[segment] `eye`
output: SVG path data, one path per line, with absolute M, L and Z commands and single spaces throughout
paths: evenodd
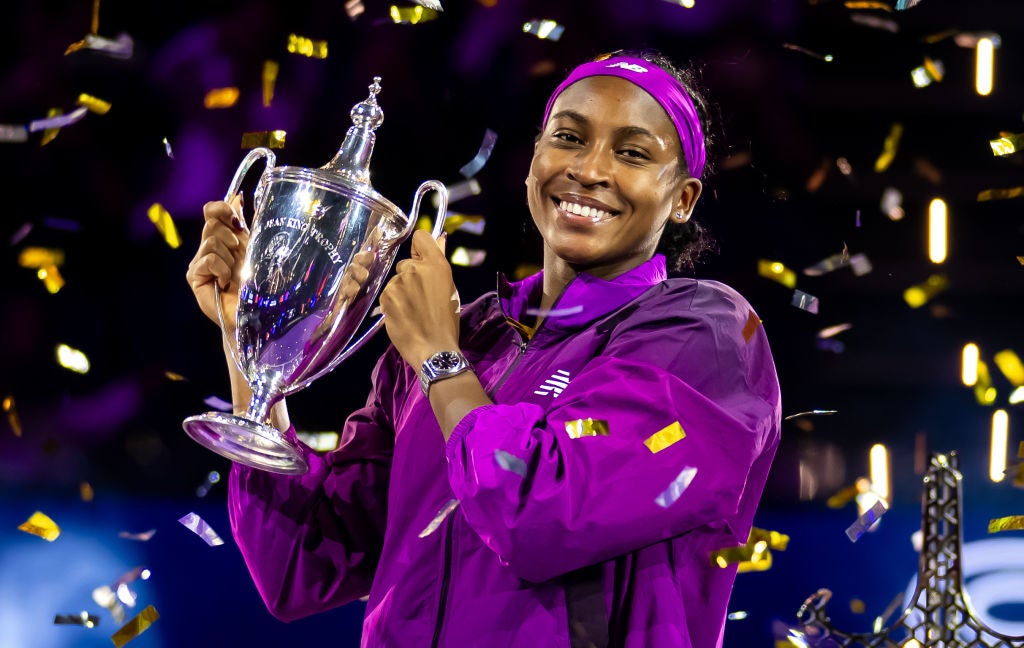
M 618 151 L 618 154 L 624 157 L 639 161 L 642 160 L 650 160 L 651 158 L 647 152 L 641 149 L 633 148 L 623 148 Z
M 573 132 L 564 130 L 559 130 L 552 133 L 552 138 L 566 143 L 577 144 L 582 143 L 582 139 Z

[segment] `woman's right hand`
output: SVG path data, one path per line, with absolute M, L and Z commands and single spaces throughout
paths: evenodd
M 219 287 L 221 294 L 224 323 L 229 329 L 226 333 L 233 333 L 237 308 L 240 277 L 249 238 L 249 233 L 242 215 L 241 196 L 236 196 L 231 202 L 215 201 L 206 203 L 203 208 L 205 222 L 199 247 L 188 268 L 186 278 L 203 313 L 215 323 L 219 324 L 214 283 Z

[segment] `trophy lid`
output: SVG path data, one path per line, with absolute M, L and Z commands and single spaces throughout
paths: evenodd
M 383 112 L 377 102 L 377 95 L 381 89 L 381 76 L 375 76 L 369 88 L 369 95 L 365 100 L 357 104 L 351 109 L 350 114 L 353 124 L 347 131 L 344 141 L 333 158 L 320 170 L 341 176 L 348 183 L 359 185 L 357 189 L 362 192 L 370 193 L 369 165 L 375 141 L 375 131 L 383 121 Z

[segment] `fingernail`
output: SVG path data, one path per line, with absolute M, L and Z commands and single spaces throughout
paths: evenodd
M 236 231 L 242 231 L 245 227 L 237 215 L 232 215 L 232 225 Z

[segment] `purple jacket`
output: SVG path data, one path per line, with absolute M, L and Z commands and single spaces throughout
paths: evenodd
M 369 647 L 570 646 L 570 628 L 599 628 L 614 647 L 719 647 L 736 567 L 718 568 L 708 560 L 713 550 L 745 544 L 780 436 L 780 389 L 766 337 L 746 299 L 714 280 L 668 279 L 661 255 L 610 282 L 582 274 L 571 283 L 535 334 L 518 324 L 539 301 L 542 279 L 538 274 L 485 295 L 463 309 L 460 345 L 495 404 L 478 408 L 462 419 L 446 445 L 415 373 L 391 347 L 377 364 L 367 405 L 347 418 L 338 450 L 320 454 L 309 450 L 310 472 L 302 476 L 282 476 L 234 465 L 228 485 L 231 528 L 267 609 L 283 621 L 303 617 L 369 595 L 361 645 Z

